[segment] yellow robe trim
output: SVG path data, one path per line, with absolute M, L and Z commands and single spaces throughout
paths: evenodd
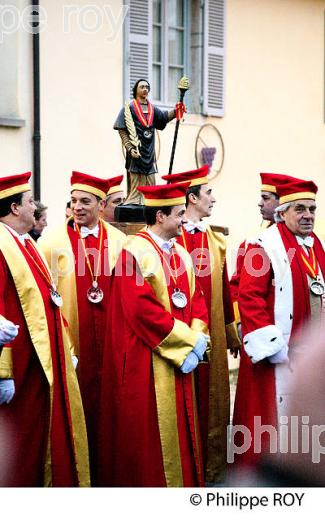
M 234 315 L 236 323 L 241 323 L 240 312 L 239 313 L 238 301 L 234 301 L 233 304 Z
M 69 328 L 69 332 L 73 346 L 72 354 L 79 356 L 79 321 L 77 299 L 77 290 L 75 272 L 75 261 L 73 252 L 67 229 L 67 223 L 66 223 L 40 239 L 38 243 L 42 249 L 50 267 L 54 280 L 63 299 L 62 314 L 68 322 Z M 107 244 L 104 242 L 104 250 L 108 255 L 108 263 L 111 273 L 114 268 L 123 246 L 126 240 L 126 235 L 109 224 L 102 220 L 107 233 Z
M 11 348 L 9 347 L 3 347 L 2 351 L 1 349 L 1 344 L 0 346 L 0 379 L 12 379 L 13 377 L 12 356 Z M 5 319 L 1 314 L 0 316 L 0 324 L 3 319 Z
M 14 375 L 13 372 L 12 351 L 11 347 L 3 347 L 3 349 L 0 356 L 0 379 L 13 379 Z
M 240 347 L 238 334 L 237 325 L 235 321 L 226 325 L 226 335 L 228 348 L 233 347 Z
M 5 227 L 0 225 L 0 247 L 9 268 L 14 281 L 32 342 L 48 382 L 50 393 L 50 415 L 52 414 L 53 392 L 53 376 L 50 340 L 43 299 L 33 275 L 23 255 L 11 234 L 7 231 Z M 66 376 L 69 395 L 69 402 L 74 434 L 74 447 L 79 477 L 81 486 L 89 486 L 90 483 L 86 429 L 78 384 L 70 353 L 66 347 L 65 351 L 66 369 Z M 44 478 L 45 485 L 50 486 L 52 482 L 50 452 L 50 445 L 49 443 L 45 465 Z M 63 337 L 65 346 L 68 344 L 63 326 Z
M 178 431 L 176 403 L 175 375 L 174 366 L 179 367 L 185 359 L 188 353 L 192 351 L 198 337 L 198 333 L 179 320 L 175 320 L 175 325 L 170 333 L 155 349 L 152 355 L 158 419 L 166 483 L 168 487 L 183 487 L 183 480 Z M 159 255 L 153 246 L 143 237 L 130 237 L 125 248 L 135 257 L 145 280 L 150 284 L 157 298 L 163 305 L 167 312 L 171 312 L 169 296 L 164 272 Z M 176 244 L 177 253 L 182 257 L 185 264 L 189 280 L 190 294 L 192 298 L 195 288 L 195 279 L 190 256 L 182 247 Z
M 223 301 L 223 273 L 226 251 L 226 243 L 224 237 L 219 233 L 213 231 L 207 225 L 207 235 L 211 261 L 211 318 L 210 330 L 211 342 L 209 388 L 209 409 L 208 442 L 206 474 L 207 482 L 219 482 L 223 480 L 226 467 L 227 437 L 227 429 L 230 419 L 230 400 L 229 377 L 227 350 L 227 338 L 225 325 Z M 238 347 L 240 344 L 237 336 Z

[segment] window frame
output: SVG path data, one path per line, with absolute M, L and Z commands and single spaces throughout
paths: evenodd
M 152 19 L 152 36 L 154 31 L 154 26 L 160 25 L 161 29 L 161 82 L 160 87 L 161 95 L 161 99 L 155 99 L 152 95 L 152 102 L 161 108 L 170 108 L 174 107 L 175 102 L 168 99 L 168 87 L 169 67 L 178 68 L 182 71 L 179 80 L 182 76 L 187 75 L 187 70 L 189 70 L 190 56 L 190 12 L 191 0 L 183 0 L 183 26 L 172 25 L 168 25 L 168 19 L 167 6 L 168 0 L 162 0 L 161 4 L 162 8 L 161 19 L 161 24 L 156 24 Z M 169 29 L 183 30 L 183 65 L 171 64 L 169 60 L 169 54 L 168 35 Z M 153 71 L 154 65 L 160 63 L 152 61 L 152 67 L 151 76 L 153 82 Z M 177 84 L 175 84 L 175 91 L 177 88 Z M 153 94 L 153 85 L 151 91 Z

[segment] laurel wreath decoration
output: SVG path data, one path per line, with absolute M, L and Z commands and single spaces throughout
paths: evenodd
M 133 118 L 131 112 L 129 102 L 125 102 L 124 112 L 125 122 L 129 136 L 130 141 L 132 145 L 135 149 L 138 154 L 140 155 L 139 148 L 141 145 L 141 143 L 139 139 L 137 134 L 136 129 Z

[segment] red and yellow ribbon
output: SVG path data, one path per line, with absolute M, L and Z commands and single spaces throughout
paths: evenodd
M 313 279 L 316 279 L 318 275 L 318 265 L 313 247 L 311 247 L 310 250 L 310 256 L 309 258 L 303 249 L 301 251 L 301 257 L 305 266 L 306 273 L 310 275 Z
M 152 126 L 154 114 L 153 106 L 149 101 L 147 102 L 148 106 L 148 110 L 147 119 L 138 100 L 134 99 L 136 100 L 133 100 L 133 106 L 137 117 L 140 122 L 144 127 L 148 127 Z

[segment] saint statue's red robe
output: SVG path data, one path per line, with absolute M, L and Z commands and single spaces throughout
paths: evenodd
M 259 461 L 262 453 L 270 453 L 270 434 L 266 432 L 256 439 L 258 430 L 254 431 L 254 423 L 270 426 L 277 430 L 281 410 L 285 410 L 286 392 L 286 379 L 289 379 L 293 369 L 282 363 L 271 363 L 267 356 L 253 365 L 245 350 L 248 343 L 261 352 L 271 342 L 275 343 L 281 334 L 289 346 L 289 360 L 291 355 L 291 349 L 298 344 L 302 328 L 310 320 L 310 294 L 307 277 L 301 256 L 301 249 L 295 237 L 283 222 L 266 229 L 247 249 L 241 275 L 239 290 L 239 307 L 242 323 L 243 343 L 235 402 L 233 423 L 236 428 L 234 443 L 239 448 L 245 440 L 245 429 L 240 431 L 241 426 L 249 430 L 252 437 L 248 449 L 235 457 L 235 462 L 248 465 L 255 464 Z M 325 278 L 325 256 L 323 245 L 314 233 L 314 249 L 319 268 Z M 260 438 L 261 436 L 261 449 L 259 449 Z
M 180 368 L 188 354 L 193 350 L 200 332 L 207 332 L 207 311 L 201 291 L 196 287 L 194 271 L 188 253 L 176 243 L 174 255 L 178 269 L 177 288 L 186 295 L 187 305 L 182 309 L 175 307 L 171 300 L 175 284 L 170 278 L 168 269 L 154 246 L 142 235 L 130 238 L 116 266 L 111 291 L 111 300 L 108 313 L 106 346 L 104 351 L 100 427 L 100 469 L 99 484 L 103 486 L 151 486 L 160 487 L 203 486 L 204 482 L 199 426 L 193 373 L 183 374 Z
M 226 245 L 224 237 L 207 226 L 207 232 L 198 231 L 193 234 L 183 229 L 182 235 L 178 240 L 192 256 L 198 282 L 202 289 L 209 314 L 209 326 L 211 341 L 210 363 L 201 363 L 195 374 L 198 398 L 198 406 L 206 481 L 211 482 L 222 482 L 225 476 L 227 449 L 227 430 L 230 420 L 230 396 L 227 348 L 240 346 L 234 317 L 225 256 L 226 252 Z
M 125 240 L 125 235 L 106 222 L 102 221 L 103 229 L 102 243 L 97 281 L 99 288 L 103 291 L 104 297 L 100 303 L 91 303 L 87 297 L 87 291 L 91 288 L 93 280 L 87 264 L 82 241 L 77 230 L 73 227 L 73 219 L 39 241 L 50 266 L 59 291 L 63 299 L 63 305 L 62 312 L 68 323 L 68 327 L 74 347 L 74 353 L 78 359 L 77 372 L 86 420 L 88 438 L 92 484 L 95 485 L 95 461 L 97 449 L 98 416 L 102 360 L 102 350 L 105 342 L 107 306 L 110 298 L 110 276 Z M 93 273 L 96 272 L 99 255 L 100 237 L 100 232 L 99 236 L 89 235 L 84 241 Z
M 0 406 L 0 486 L 89 486 L 90 482 L 86 428 L 77 378 L 72 363 L 69 343 L 59 308 L 53 303 L 50 297 L 49 285 L 39 271 L 30 255 L 39 260 L 32 247 L 30 254 L 26 250 L 4 225 L 0 224 L 0 312 L 5 318 L 20 326 L 18 336 L 9 344 L 4 346 L 0 359 L 0 378 L 13 379 L 15 386 L 15 395 L 10 403 Z

